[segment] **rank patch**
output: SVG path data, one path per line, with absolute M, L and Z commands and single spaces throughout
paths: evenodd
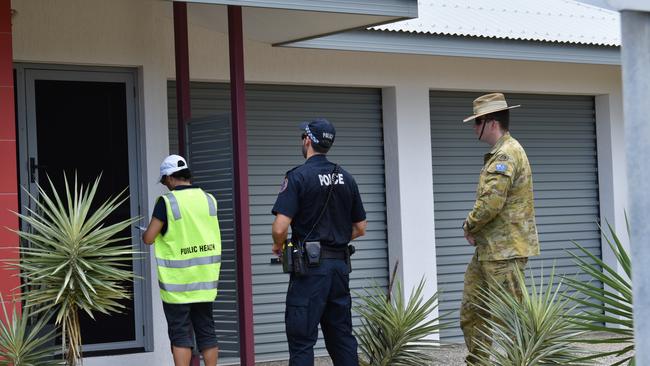
M 279 193 L 281 193 L 285 191 L 287 189 L 288 185 L 288 180 L 285 176 L 283 183 L 281 185 Z

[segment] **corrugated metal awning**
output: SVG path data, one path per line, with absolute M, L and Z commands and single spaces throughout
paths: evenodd
M 419 0 L 418 5 L 418 18 L 374 27 L 370 30 L 443 35 L 449 35 L 504 39 L 567 43 L 608 46 L 620 46 L 620 18 L 617 12 L 571 0 L 519 0 L 515 2 L 508 0 Z

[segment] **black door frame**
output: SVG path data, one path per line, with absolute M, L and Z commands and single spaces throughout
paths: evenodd
M 34 98 L 34 80 L 90 81 L 101 82 L 113 82 L 124 83 L 126 88 L 127 128 L 129 156 L 133 157 L 129 162 L 130 203 L 132 216 L 147 216 L 141 209 L 147 207 L 146 202 L 147 193 L 146 180 L 142 175 L 145 152 L 144 135 L 144 127 L 139 118 L 138 70 L 133 68 L 104 67 L 19 63 L 14 63 L 16 74 L 16 97 L 18 170 L 19 182 L 22 188 L 20 193 L 21 212 L 29 203 L 27 195 L 23 193 L 22 189 L 29 190 L 32 194 L 36 193 L 34 184 L 30 184 L 30 158 L 37 157 Z M 153 326 L 150 272 L 149 249 L 141 240 L 139 230 L 132 228 L 132 242 L 135 248 L 143 253 L 142 258 L 133 260 L 133 268 L 135 275 L 143 279 L 134 281 L 134 299 L 136 330 L 136 341 L 103 343 L 84 346 L 83 352 L 119 351 L 121 349 L 142 349 L 146 351 L 153 351 Z

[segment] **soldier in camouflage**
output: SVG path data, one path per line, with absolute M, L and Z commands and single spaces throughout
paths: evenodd
M 475 253 L 467 268 L 464 280 L 464 289 L 460 315 L 460 322 L 469 354 L 466 360 L 467 364 L 477 364 L 473 355 L 479 355 L 478 343 L 491 344 L 481 330 L 488 331 L 485 319 L 490 316 L 483 309 L 480 295 L 483 288 L 495 283 L 500 284 L 521 299 L 516 271 L 522 271 L 530 256 L 539 255 L 540 251 L 534 213 L 532 178 L 530 165 L 524 149 L 509 133 L 509 110 L 520 106 L 508 106 L 502 93 L 492 93 L 477 98 L 474 102 L 474 115 L 467 118 L 463 122 L 474 121 L 474 131 L 478 138 L 492 146 L 491 151 L 484 156 L 484 166 L 480 174 L 476 202 L 463 224 L 464 235 L 469 244 L 476 247 Z

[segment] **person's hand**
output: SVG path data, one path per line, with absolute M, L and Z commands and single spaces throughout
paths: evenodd
M 468 224 L 466 220 L 463 222 L 462 229 L 464 232 L 464 236 L 467 241 L 470 245 L 475 246 L 476 244 L 475 239 L 472 234 L 469 233 L 468 228 Z
M 281 257 L 282 253 L 282 249 L 283 245 L 282 244 L 278 244 L 274 243 L 272 247 L 272 251 L 276 256 Z
M 470 233 L 466 232 L 465 231 L 464 236 L 465 238 L 470 245 L 475 246 L 476 244 L 475 239 Z

